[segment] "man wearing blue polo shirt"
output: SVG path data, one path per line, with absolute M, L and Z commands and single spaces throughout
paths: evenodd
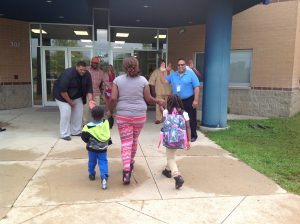
M 184 109 L 188 114 L 190 119 L 191 133 L 191 140 L 192 142 L 196 141 L 197 137 L 197 111 L 196 109 L 198 105 L 199 88 L 200 84 L 198 78 L 192 70 L 187 70 L 185 60 L 180 58 L 177 63 L 178 69 L 177 71 L 165 77 L 165 76 L 161 75 L 161 80 L 165 83 L 169 83 L 172 87 L 172 93 L 178 95 L 181 99 L 183 103 Z M 163 72 L 165 68 L 161 67 L 161 71 Z

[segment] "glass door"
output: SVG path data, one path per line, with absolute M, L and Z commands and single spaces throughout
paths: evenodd
M 68 48 L 67 52 L 68 54 L 68 63 L 69 67 L 74 67 L 78 61 L 85 61 L 87 64 L 88 66 L 90 63 L 90 61 L 92 57 L 92 51 L 91 49 L 83 48 Z
M 89 65 L 90 60 L 92 56 L 92 50 L 85 48 L 75 48 L 55 47 L 57 48 L 49 47 L 42 47 L 42 66 L 43 94 L 42 99 L 43 97 L 43 106 L 56 106 L 55 100 L 53 98 L 53 87 L 54 83 L 58 78 L 63 71 L 67 68 L 75 66 L 78 61 L 83 60 Z
M 158 64 L 158 59 L 160 59 L 158 52 L 154 51 L 134 51 L 134 56 L 139 60 L 139 64 L 142 76 L 143 75 L 148 81 L 152 72 L 158 67 L 157 62 Z
M 43 94 L 42 99 L 43 97 L 43 105 L 48 106 L 52 106 L 56 105 L 55 101 L 53 98 L 53 87 L 54 83 L 62 72 L 64 71 L 67 66 L 67 49 L 65 48 L 43 48 L 42 51 L 42 66 Z
M 123 73 L 122 63 L 124 58 L 125 58 L 129 57 L 133 55 L 133 51 L 112 51 L 112 59 L 113 59 L 112 63 L 116 73 L 116 75 L 118 75 L 122 73 Z

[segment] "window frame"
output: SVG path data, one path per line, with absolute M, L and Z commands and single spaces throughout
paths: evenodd
M 253 49 L 232 49 L 230 53 L 230 65 L 231 67 L 231 62 L 232 54 L 237 53 L 243 52 L 247 52 L 251 53 L 250 58 L 250 65 L 249 78 L 249 82 L 231 82 L 230 80 L 231 74 L 228 75 L 230 75 L 229 80 L 229 88 L 236 88 L 238 89 L 245 88 L 249 89 L 251 86 L 252 78 L 253 60 Z M 201 67 L 197 62 L 197 56 L 201 54 L 205 57 L 205 52 L 203 51 L 198 51 L 194 53 L 194 59 L 196 68 L 200 71 L 203 72 L 204 68 L 202 68 Z M 202 61 L 205 63 L 204 61 L 205 59 Z M 204 67 L 204 64 L 203 66 Z

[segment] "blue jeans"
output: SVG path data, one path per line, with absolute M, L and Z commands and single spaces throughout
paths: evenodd
M 99 172 L 100 170 L 100 175 L 101 179 L 106 179 L 109 177 L 108 172 L 108 167 L 107 152 L 96 152 L 88 151 L 89 160 L 88 163 L 88 170 L 89 174 L 96 175 L 95 168 L 98 161 Z

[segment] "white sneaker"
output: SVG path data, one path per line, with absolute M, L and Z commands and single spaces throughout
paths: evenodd
M 105 179 L 103 179 L 101 183 L 102 185 L 102 189 L 105 190 L 107 189 L 107 180 Z

